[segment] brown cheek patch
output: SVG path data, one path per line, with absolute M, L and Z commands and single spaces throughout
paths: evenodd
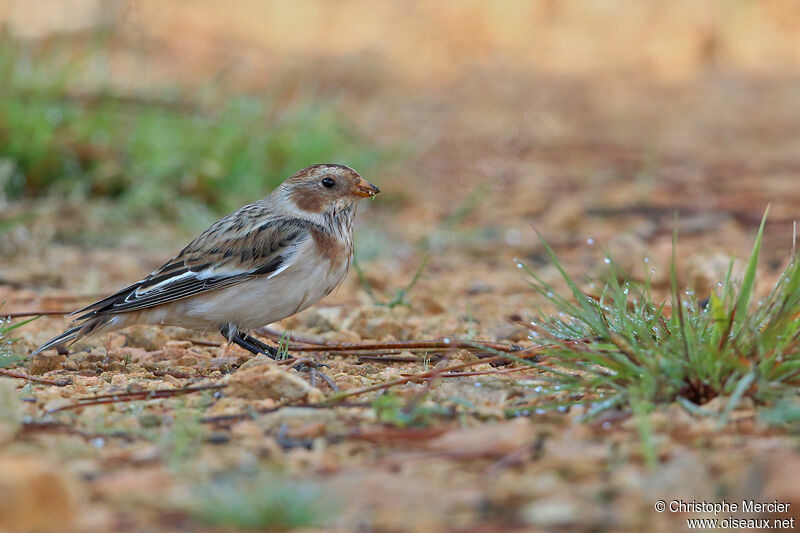
M 324 204 L 323 199 L 320 195 L 312 193 L 302 188 L 298 188 L 290 194 L 291 201 L 299 208 L 307 212 L 316 213 L 322 213 L 324 209 Z
M 323 257 L 328 260 L 332 266 L 342 264 L 348 257 L 348 250 L 344 243 L 323 231 L 316 229 L 312 229 L 311 233 L 318 250 Z

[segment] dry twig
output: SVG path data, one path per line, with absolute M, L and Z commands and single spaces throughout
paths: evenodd
M 252 412 L 224 415 L 202 418 L 198 421 L 202 423 L 215 423 L 234 422 L 242 420 L 252 419 L 254 414 L 267 414 L 279 411 L 284 408 L 295 407 L 314 409 L 347 408 L 370 408 L 373 404 L 364 402 L 342 402 L 337 404 L 327 403 L 312 404 L 290 403 L 284 404 L 270 408 L 262 409 Z
M 0 313 L 0 318 L 11 318 L 9 319 L 19 318 L 39 316 L 64 316 L 69 314 L 73 311 L 62 311 L 64 310 L 52 311 L 42 310 L 40 311 L 17 312 L 13 313 Z
M 209 390 L 216 390 L 226 388 L 227 384 L 209 384 L 211 385 L 190 386 L 178 389 L 159 390 L 121 393 L 102 395 L 84 398 L 79 399 L 77 403 L 56 408 L 47 412 L 49 414 L 61 411 L 77 409 L 89 406 L 131 401 L 167 398 L 189 394 Z
M 55 386 L 65 386 L 71 383 L 71 379 L 65 379 L 57 381 L 39 377 L 8 369 L 0 369 L 0 375 L 5 375 L 9 377 L 23 379 L 33 382 L 43 384 Z
M 518 359 L 534 357 L 540 354 L 550 346 L 542 346 L 540 347 L 524 350 L 510 357 L 507 355 L 497 355 L 475 361 L 461 363 L 442 368 L 435 368 L 427 372 L 420 374 L 411 375 L 387 382 L 359 388 L 341 392 L 335 395 L 331 399 L 332 402 L 336 402 L 341 399 L 349 397 L 405 384 L 411 382 L 428 381 L 461 369 L 482 364 L 489 364 L 510 359 Z

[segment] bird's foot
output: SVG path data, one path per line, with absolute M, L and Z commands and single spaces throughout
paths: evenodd
M 277 349 L 259 340 L 254 337 L 239 330 L 234 325 L 228 324 L 220 327 L 220 332 L 228 341 L 238 345 L 256 355 L 263 354 L 278 362 L 280 355 Z M 317 362 L 309 358 L 297 358 L 290 356 L 280 361 L 289 365 L 289 368 L 302 372 L 307 372 L 311 375 L 309 379 L 311 386 L 315 387 L 317 382 L 317 377 L 322 378 L 331 388 L 334 392 L 338 392 L 339 390 L 332 378 L 319 370 L 319 368 L 328 368 L 326 364 Z
M 277 361 L 279 355 L 278 350 L 271 346 L 248 334 L 239 330 L 233 324 L 227 324 L 220 327 L 219 332 L 230 342 L 238 345 L 256 355 L 263 354 Z
M 289 368 L 297 369 L 297 370 L 305 372 L 310 370 L 312 368 L 330 368 L 327 364 L 318 362 L 313 360 L 309 358 L 304 357 L 300 358 L 291 357 L 284 360 L 289 364 Z
M 317 378 L 318 376 L 326 382 L 334 392 L 338 392 L 340 390 L 333 380 L 333 379 L 323 372 L 318 369 L 321 368 L 329 368 L 329 366 L 323 363 L 320 363 L 308 358 L 293 358 L 289 366 L 289 367 L 301 372 L 309 372 L 309 380 L 312 387 L 317 387 Z

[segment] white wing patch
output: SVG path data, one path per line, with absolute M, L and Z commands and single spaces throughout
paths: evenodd
M 162 287 L 172 284 L 182 279 L 194 276 L 198 277 L 199 279 L 203 279 L 196 272 L 189 271 L 176 276 L 172 277 L 150 286 L 142 287 L 137 288 L 132 294 L 134 298 L 142 296 L 153 291 L 157 290 Z M 129 296 L 126 300 L 130 302 L 133 298 Z

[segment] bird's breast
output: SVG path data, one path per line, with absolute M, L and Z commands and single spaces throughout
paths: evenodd
M 319 257 L 328 263 L 332 269 L 337 269 L 340 265 L 348 265 L 353 252 L 352 238 L 348 236 L 344 238 L 322 230 L 318 228 L 313 228 L 311 232 L 315 249 Z

